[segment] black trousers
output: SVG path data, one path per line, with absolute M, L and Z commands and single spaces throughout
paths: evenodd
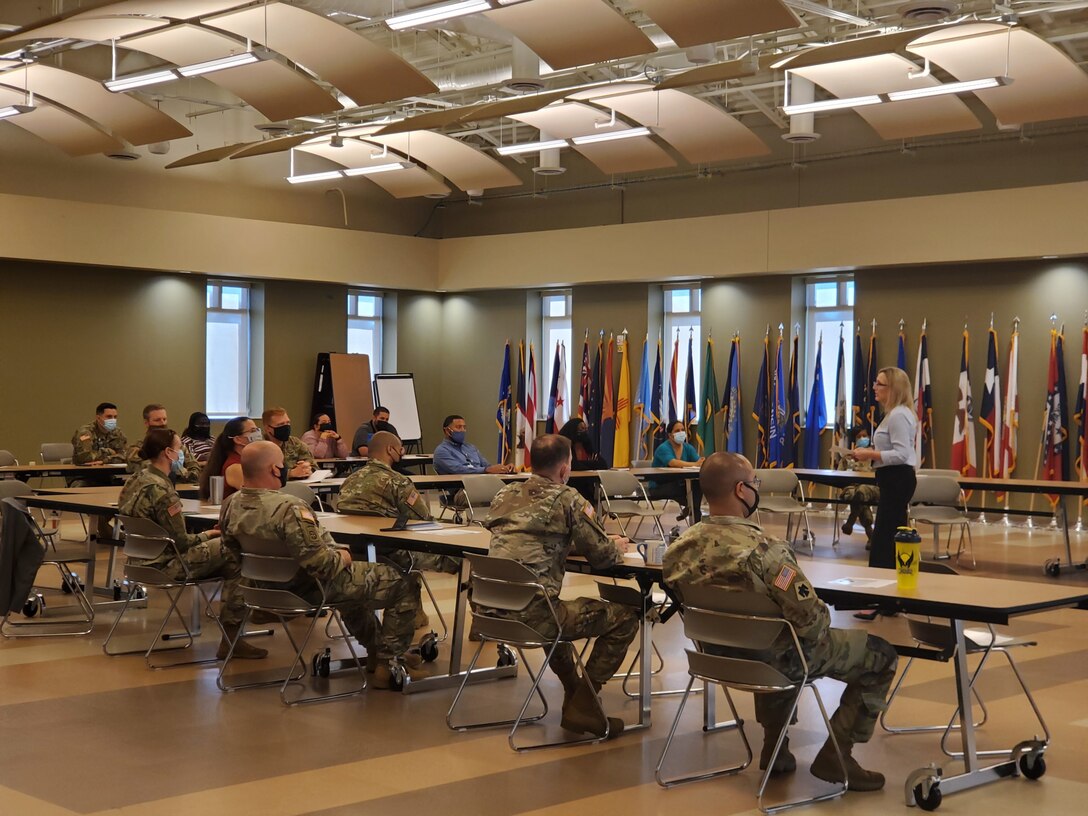
M 895 551 L 894 538 L 898 527 L 907 525 L 908 514 L 907 509 L 916 487 L 916 476 L 914 468 L 909 465 L 892 465 L 875 468 L 875 476 L 880 492 L 869 557 L 869 566 L 892 569 L 895 565 L 894 557 Z

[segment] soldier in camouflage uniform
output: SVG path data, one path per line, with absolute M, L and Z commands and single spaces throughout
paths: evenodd
M 756 524 L 746 519 L 758 506 L 758 482 L 749 460 L 737 454 L 717 453 L 707 458 L 700 473 L 701 487 L 710 504 L 711 515 L 690 528 L 667 549 L 663 565 L 663 579 L 682 594 L 684 586 L 706 584 L 757 592 L 772 599 L 795 629 L 812 676 L 826 676 L 847 683 L 839 707 L 831 719 L 833 731 L 846 762 L 850 790 L 877 790 L 884 786 L 883 775 L 863 769 L 850 754 L 855 743 L 869 741 L 895 675 L 897 654 L 889 642 L 860 630 L 831 629 L 829 609 L 817 596 L 786 542 L 766 536 Z M 795 693 L 756 694 L 756 718 L 766 729 L 760 767 L 765 770 Z M 828 739 L 812 763 L 812 774 L 826 781 L 842 782 L 842 774 L 832 740 Z M 795 770 L 796 761 L 785 742 L 771 772 L 780 773 Z M 799 679 L 801 672 L 795 659 L 773 658 L 768 661 L 789 676 Z M 771 650 L 782 656 L 793 647 L 788 632 L 781 633 L 782 647 Z
M 192 534 L 186 530 L 181 502 L 168 475 L 179 468 L 181 445 L 180 438 L 173 430 L 154 428 L 149 431 L 140 450 L 146 466 L 126 482 L 119 499 L 118 510 L 121 515 L 148 519 L 162 527 L 174 541 L 180 557 L 167 548 L 159 557 L 141 563 L 159 569 L 176 579 L 185 578 L 185 565 L 193 578 L 219 577 L 223 579 L 223 601 L 220 618 L 227 635 L 220 644 L 218 658 L 225 658 L 229 645 L 241 622 L 244 605 L 238 587 L 240 576 L 240 561 L 235 553 L 224 547 L 218 530 Z M 267 651 L 240 641 L 234 656 L 245 658 L 263 658 Z
M 276 444 L 283 452 L 287 479 L 301 479 L 310 476 L 317 468 L 316 459 L 299 437 L 291 435 L 291 421 L 285 409 L 281 407 L 271 407 L 262 412 L 263 438 Z
M 389 689 L 391 677 L 389 661 L 403 658 L 411 643 L 417 602 L 409 584 L 395 568 L 386 565 L 352 561 L 349 550 L 336 548 L 330 535 L 321 525 L 304 501 L 279 491 L 280 472 L 284 467 L 282 450 L 272 442 L 253 442 L 242 451 L 243 488 L 226 499 L 221 509 L 220 524 L 226 547 L 240 554 L 239 536 L 245 534 L 277 539 L 284 543 L 301 568 L 287 588 L 310 601 L 321 600 L 314 580 L 319 580 L 324 584 L 329 602 L 338 604 L 349 631 L 366 646 L 368 653 L 377 657 L 373 686 Z M 373 631 L 373 609 L 384 609 L 380 635 Z M 427 675 L 408 664 L 406 671 L 413 680 Z
M 507 485 L 495 497 L 484 525 L 492 533 L 489 555 L 517 560 L 538 576 L 556 612 L 564 638 L 597 638 L 585 667 L 586 678 L 577 677 L 576 663 L 569 646 L 557 649 L 549 665 L 562 681 L 565 692 L 562 727 L 575 732 L 615 736 L 623 730 L 623 720 L 603 717 L 597 692 L 616 672 L 639 628 L 638 612 L 632 608 L 595 599 L 559 600 L 567 557 L 573 553 L 585 556 L 592 567 L 600 569 L 620 564 L 627 542 L 624 538 L 609 539 L 590 504 L 574 489 L 566 485 L 571 469 L 570 442 L 563 436 L 547 435 L 534 439 L 530 454 L 535 470 L 528 480 Z M 481 608 L 482 614 L 516 618 L 549 637 L 555 636 L 554 625 L 547 601 L 541 598 L 517 613 Z
M 201 466 L 196 457 L 186 444 L 182 442 L 183 457 L 184 463 L 182 472 L 175 477 L 176 482 L 195 484 L 199 482 Z M 149 404 L 144 408 L 142 413 L 146 431 L 152 428 L 168 428 L 168 417 L 165 407 L 160 404 Z M 147 461 L 140 456 L 142 442 L 128 448 L 126 455 L 127 473 L 135 474 L 147 465 Z
M 84 425 L 77 429 L 72 439 L 73 451 L 73 464 L 80 465 L 111 464 L 125 464 L 125 452 L 127 448 L 127 440 L 124 434 L 117 426 L 118 411 L 115 403 L 103 402 L 96 407 L 96 418 L 94 422 Z M 102 475 L 84 475 L 70 481 L 70 486 L 78 487 L 108 485 L 112 483 L 113 473 L 106 473 Z
M 839 497 L 850 503 L 849 514 L 841 529 L 844 534 L 848 535 L 852 533 L 855 520 L 861 522 L 867 538 L 866 551 L 871 548 L 872 529 L 873 523 L 871 506 L 879 501 L 880 491 L 875 481 L 870 483 L 852 484 L 844 487 Z M 843 457 L 840 464 L 851 471 L 872 473 L 873 467 L 871 461 Z M 869 432 L 864 429 L 859 429 L 856 435 L 854 448 L 865 448 L 869 446 Z

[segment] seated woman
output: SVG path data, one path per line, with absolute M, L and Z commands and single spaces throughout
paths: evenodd
M 198 462 L 203 465 L 207 460 L 213 445 L 213 441 L 211 437 L 211 425 L 209 417 L 204 412 L 193 412 L 190 416 L 188 424 L 181 436 L 182 441 L 194 455 Z
M 210 477 L 215 476 L 224 476 L 224 498 L 241 488 L 243 480 L 241 464 L 241 452 L 250 442 L 262 440 L 262 434 L 255 422 L 247 417 L 235 417 L 227 422 L 223 430 L 216 439 L 207 462 L 201 472 L 199 496 L 203 500 L 210 498 Z
M 316 459 L 347 458 L 350 454 L 350 447 L 335 430 L 329 416 L 323 412 L 312 417 L 311 428 L 300 438 Z
M 684 424 L 680 421 L 675 421 L 669 424 L 667 438 L 656 448 L 651 466 L 657 468 L 684 468 L 701 465 L 703 461 L 694 446 L 687 442 L 687 434 Z M 681 520 L 691 514 L 694 524 L 701 519 L 700 507 L 702 498 L 698 479 L 687 480 L 691 483 L 693 507 L 687 507 L 687 491 L 684 480 L 678 480 L 665 483 L 649 482 L 647 492 L 651 499 L 664 499 L 676 501 L 683 509 L 677 520 Z
M 589 434 L 587 425 L 581 417 L 575 417 L 566 422 L 559 431 L 559 435 L 566 437 L 571 442 L 572 460 L 572 471 L 582 471 L 606 469 L 610 467 L 596 451 Z M 575 479 L 571 484 L 584 498 L 592 504 L 596 503 L 596 479 Z
M 847 485 L 840 493 L 840 497 L 850 504 L 849 514 L 841 529 L 846 536 L 852 534 L 855 521 L 860 521 L 866 534 L 866 550 L 870 549 L 873 530 L 872 506 L 878 502 L 880 490 L 874 481 L 873 483 Z M 872 472 L 871 462 L 844 457 L 840 461 L 840 468 L 861 472 Z M 868 448 L 870 442 L 869 433 L 865 428 L 857 429 L 853 449 Z

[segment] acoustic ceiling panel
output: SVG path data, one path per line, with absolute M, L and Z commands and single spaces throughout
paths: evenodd
M 305 133 L 269 139 L 247 145 L 229 157 L 233 160 L 255 156 L 272 154 L 288 150 L 314 138 L 314 133 Z
M 261 43 L 304 67 L 348 96 L 358 105 L 374 104 L 437 92 L 438 88 L 425 76 L 399 56 L 323 16 L 280 3 L 271 3 L 205 20 L 206 24 Z
M 605 173 L 610 174 L 640 171 L 675 166 L 676 162 L 650 137 L 642 136 L 573 147 Z M 623 122 L 608 126 L 609 115 L 597 109 L 579 102 L 571 102 L 511 117 L 537 128 L 552 138 L 570 138 L 576 136 L 605 133 L 629 129 L 629 125 Z
M 474 106 L 466 111 L 457 121 L 465 123 L 509 116 L 520 113 L 538 110 L 556 101 L 566 98 L 570 94 L 569 90 L 550 91 L 514 97 Z
M 772 67 L 792 70 L 798 68 L 883 54 L 902 52 L 909 43 L 936 28 L 928 27 L 904 30 L 884 35 L 865 37 L 827 45 L 820 45 L 798 51 L 773 63 Z M 960 26 L 943 26 L 940 30 L 955 31 Z
M 122 149 L 123 144 L 75 115 L 65 110 L 39 102 L 35 111 L 10 118 L 9 123 L 27 131 L 71 156 L 81 156 Z M 0 87 L 0 106 L 26 103 L 22 92 Z
M 201 15 L 221 12 L 240 5 L 249 0 L 126 0 L 80 12 L 59 21 L 4 37 L 0 42 L 66 38 L 91 41 L 106 41 L 147 31 L 162 26 L 169 19 L 190 19 Z
M 25 68 L 0 75 L 0 84 L 20 90 L 27 87 L 37 95 L 53 101 L 101 125 L 108 131 L 135 146 L 187 137 L 193 134 L 178 122 L 140 99 L 124 94 L 115 94 L 108 91 L 97 81 L 75 73 L 40 64 L 34 64 Z
M 637 5 L 681 48 L 798 27 L 800 23 L 793 13 L 778 0 L 667 0 L 638 0 Z
M 978 129 L 982 127 L 981 123 L 960 98 L 954 95 L 939 96 L 859 107 L 854 109 L 883 139 L 894 140 Z M 797 69 L 793 72 L 821 86 L 837 97 L 844 98 L 937 86 L 941 83 L 933 76 L 910 79 L 907 72 L 918 69 L 910 60 L 897 54 L 882 54 L 863 58 Z
M 354 168 L 378 165 L 404 160 L 403 156 L 392 152 L 384 156 L 374 145 L 354 139 L 345 139 L 343 146 L 338 148 L 332 147 L 328 140 L 304 145 L 297 150 L 325 158 L 346 168 Z M 403 198 L 430 195 L 445 195 L 450 192 L 449 188 L 421 167 L 413 164 L 407 169 L 356 177 L 366 179 L 378 185 L 397 198 Z
M 520 179 L 502 163 L 478 150 L 451 137 L 427 131 L 420 131 L 415 133 L 370 137 L 370 141 L 386 145 L 438 171 L 461 190 L 499 188 L 521 185 Z
M 266 60 L 204 75 L 206 79 L 230 91 L 273 121 L 340 110 L 340 103 L 309 78 L 274 60 Z M 192 64 L 219 58 L 244 51 L 244 44 L 226 35 L 192 25 L 178 25 L 171 28 L 124 40 L 120 44 L 127 48 L 148 53 L 168 62 L 180 65 Z
M 429 111 L 397 121 L 383 127 L 377 132 L 384 135 L 411 132 L 443 127 L 458 122 L 462 116 L 477 106 L 455 107 Z
M 79 13 L 73 17 L 80 18 L 92 16 L 116 15 L 149 16 L 184 20 L 223 11 L 246 4 L 252 0 L 121 0 L 121 1 Z
M 655 52 L 656 48 L 640 29 L 602 0 L 534 0 L 528 2 L 484 13 L 487 18 L 510 31 L 555 70 Z
M 254 144 L 250 142 L 243 142 L 207 149 L 176 160 L 166 165 L 164 169 L 173 169 L 217 162 L 230 156 Z
M 656 135 L 668 142 L 689 162 L 694 164 L 715 162 L 770 154 L 770 149 L 750 129 L 716 106 L 676 90 L 658 92 L 648 91 L 612 97 L 596 102 L 613 108 L 624 116 L 652 129 Z
M 661 91 L 712 83 L 723 82 L 734 79 L 752 76 L 757 72 L 758 68 L 751 60 L 743 59 L 701 66 L 669 77 L 657 85 L 656 89 Z
M 1088 75 L 1061 51 L 1025 29 L 985 24 L 969 24 L 952 31 L 938 30 L 913 42 L 907 47 L 910 52 L 929 59 L 961 81 L 996 76 L 1009 76 L 1013 81 L 1010 85 L 974 92 L 980 101 L 988 107 L 1001 125 L 1018 125 L 1033 122 L 1088 116 Z

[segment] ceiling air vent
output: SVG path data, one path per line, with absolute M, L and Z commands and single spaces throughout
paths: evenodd
M 905 21 L 921 23 L 935 23 L 947 19 L 959 11 L 959 4 L 950 0 L 915 0 L 901 6 L 896 10 L 899 16 Z
M 105 152 L 106 157 L 114 160 L 123 161 L 134 161 L 139 159 L 140 155 L 134 151 L 130 150 L 118 150 L 106 153 Z
M 270 136 L 278 136 L 286 134 L 290 131 L 290 126 L 283 122 L 269 122 L 255 124 L 254 128 Z

